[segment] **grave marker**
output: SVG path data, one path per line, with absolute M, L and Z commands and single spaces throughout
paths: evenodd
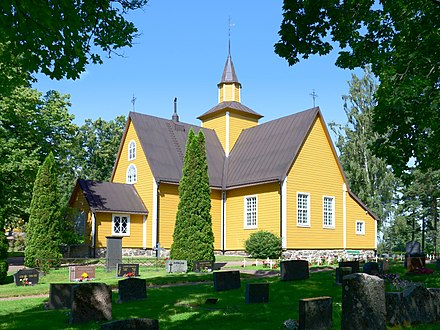
M 363 265 L 363 273 L 365 273 L 369 275 L 375 275 L 379 274 L 379 264 L 376 262 L 368 262 Z
M 48 309 L 70 309 L 72 301 L 72 290 L 73 286 L 78 284 L 70 283 L 51 283 L 50 286 L 49 298 Z
M 184 272 L 185 274 L 188 270 L 187 265 L 187 261 L 185 260 L 166 260 L 165 267 L 166 265 L 166 272 L 171 273 L 179 273 Z
M 360 268 L 359 261 L 341 261 L 343 262 L 339 262 L 338 265 L 340 267 L 351 267 L 352 269 L 352 273 L 358 273 L 360 272 Z
M 72 291 L 72 303 L 71 308 L 70 323 L 77 323 L 93 321 L 110 320 L 112 319 L 112 296 L 110 287 L 103 283 L 86 283 L 73 286 Z
M 13 275 L 16 286 L 25 286 L 38 284 L 39 280 L 39 273 L 36 269 L 32 268 L 27 268 L 29 269 L 22 269 L 18 271 Z
M 317 297 L 315 298 L 300 299 L 299 304 L 299 329 L 304 330 L 332 329 L 332 297 Z
M 146 280 L 137 278 L 129 278 L 122 280 L 118 281 L 119 302 L 125 302 L 133 300 L 146 299 L 147 297 L 147 291 Z
M 269 301 L 269 283 L 247 283 L 246 287 L 245 298 L 245 302 L 246 304 L 253 303 L 268 303 Z
M 131 276 L 139 276 L 139 264 L 119 264 L 118 262 L 117 267 L 116 277 L 122 277 L 126 276 L 130 274 L 134 274 Z
M 343 280 L 343 277 L 352 273 L 352 268 L 350 267 L 340 267 L 335 269 L 336 277 L 336 284 L 341 285 Z
M 214 263 L 215 262 L 206 260 L 207 261 L 194 261 L 193 266 L 193 271 L 196 272 L 209 272 L 213 271 L 214 267 Z
M 215 291 L 224 291 L 228 290 L 239 289 L 241 286 L 240 276 L 240 272 L 238 271 L 222 271 L 220 272 L 215 272 L 213 273 L 213 277 L 214 287 Z
M 159 330 L 159 323 L 157 319 L 137 318 L 118 320 L 102 324 L 101 326 L 101 330 L 110 330 L 131 329 L 138 329 L 155 330 Z
M 281 261 L 281 281 L 303 280 L 309 278 L 309 265 L 307 260 L 288 260 L 284 261 Z
M 96 271 L 95 270 L 95 266 L 70 266 L 69 268 L 69 272 L 70 276 L 69 277 L 70 281 L 88 281 L 92 279 L 95 279 L 95 275 Z M 87 277 L 84 276 L 87 274 Z

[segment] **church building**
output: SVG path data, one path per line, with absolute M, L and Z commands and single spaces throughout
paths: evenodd
M 377 246 L 377 217 L 351 192 L 319 107 L 313 108 L 260 124 L 262 115 L 242 104 L 240 94 L 242 87 L 237 77 L 231 57 L 229 53 L 218 88 L 218 104 L 199 116 L 200 127 L 179 121 L 176 108 L 171 120 L 130 111 L 117 156 L 110 182 L 78 180 L 70 199 L 70 205 L 79 210 L 79 216 L 85 223 L 85 241 L 90 247 L 92 257 L 105 254 L 106 237 L 122 237 L 123 254 L 150 255 L 158 244 L 169 251 L 171 247 L 179 197 L 178 187 L 181 177 L 187 136 L 191 127 L 196 132 L 204 130 L 211 191 L 211 211 L 215 250 L 221 254 L 243 253 L 245 240 L 253 233 L 260 230 L 270 231 L 281 237 L 284 251 L 291 255 L 316 252 L 342 256 L 348 249 L 373 253 Z

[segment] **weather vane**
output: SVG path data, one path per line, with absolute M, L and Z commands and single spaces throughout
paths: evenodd
M 135 110 L 135 106 L 136 98 L 134 94 L 133 95 L 133 96 L 131 100 L 132 106 L 133 113 Z
M 315 107 L 315 101 L 318 96 L 319 95 L 315 93 L 315 89 L 314 89 L 311 91 L 313 92 L 308 95 L 312 96 L 313 100 L 313 107 Z

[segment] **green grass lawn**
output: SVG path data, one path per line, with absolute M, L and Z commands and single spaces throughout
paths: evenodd
M 211 282 L 194 285 L 162 287 L 151 287 L 147 289 L 148 299 L 141 301 L 117 304 L 117 294 L 113 293 L 113 320 L 134 317 L 158 318 L 161 329 L 280 329 L 283 321 L 290 318 L 298 320 L 298 309 L 299 299 L 311 297 L 328 296 L 333 297 L 333 329 L 340 329 L 341 315 L 341 286 L 335 286 L 334 271 L 324 271 L 310 274 L 310 279 L 302 281 L 282 282 L 278 276 L 267 278 L 253 278 L 242 273 L 242 289 L 219 292 L 215 292 Z M 100 323 L 93 322 L 74 326 L 68 325 L 69 311 L 45 310 L 43 304 L 48 298 L 25 298 L 27 299 L 0 302 L 0 329 L 26 329 L 32 324 L 32 328 L 59 329 L 99 329 Z M 150 273 L 141 269 L 142 278 L 147 278 L 148 284 L 159 284 L 181 282 L 212 281 L 212 274 L 195 274 L 173 275 L 162 272 Z M 251 283 L 270 282 L 270 302 L 266 304 L 245 304 L 245 285 Z M 41 284 L 31 287 L 15 287 L 13 283 L 0 286 L 0 293 L 18 291 L 22 294 L 39 287 L 48 287 L 50 282 L 66 282 L 68 273 L 58 269 L 41 279 Z M 404 276 L 403 266 L 393 265 L 391 271 L 400 273 L 403 278 L 416 282 L 421 282 L 428 287 L 440 287 L 440 274 Z M 97 268 L 97 281 L 116 286 L 118 279 L 114 275 Z M 428 330 L 439 329 L 439 325 L 419 325 L 411 328 Z M 207 298 L 219 298 L 218 303 L 214 305 L 203 304 Z

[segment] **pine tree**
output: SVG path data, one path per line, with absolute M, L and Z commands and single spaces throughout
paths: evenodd
M 188 264 L 188 269 L 191 270 L 194 261 L 203 260 L 215 260 L 213 243 L 214 239 L 212 228 L 212 221 L 210 211 L 211 206 L 208 167 L 206 157 L 205 139 L 201 130 L 196 136 L 191 128 L 188 136 L 181 179 L 179 187 L 179 202 L 170 256 L 173 259 L 178 259 L 187 260 Z
M 59 205 L 59 200 L 57 192 L 57 180 L 56 165 L 54 157 L 51 152 L 46 158 L 39 170 L 36 177 L 31 204 L 29 222 L 26 228 L 27 241 L 25 251 L 25 265 L 31 267 L 39 267 L 43 270 L 47 270 L 51 267 L 59 265 L 61 255 L 59 249 L 59 245 L 61 242 L 61 234 L 62 230 L 61 221 L 61 209 Z
M 354 75 L 349 83 L 349 95 L 343 96 L 344 108 L 347 118 L 347 123 L 343 125 L 330 124 L 331 129 L 335 132 L 337 138 L 336 145 L 340 152 L 340 160 L 348 181 L 351 190 L 383 221 L 389 217 L 393 210 L 393 200 L 397 182 L 393 174 L 383 159 L 376 157 L 370 147 L 380 136 L 373 131 L 373 110 L 376 105 L 375 94 L 377 87 L 370 69 L 365 67 L 364 76 L 360 78 Z

